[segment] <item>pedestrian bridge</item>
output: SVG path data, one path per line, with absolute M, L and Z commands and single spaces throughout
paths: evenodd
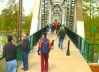
M 58 39 L 56 39 L 57 35 L 54 33 L 55 34 L 48 33 L 47 38 L 49 38 L 49 40 L 53 40 L 53 39 L 55 40 L 54 44 L 54 48 L 50 51 L 49 58 L 49 71 L 47 72 L 92 72 L 90 68 L 88 63 L 89 61 L 89 49 L 88 42 L 84 39 L 78 35 L 74 33 L 68 29 L 67 30 L 66 34 L 67 34 L 66 38 L 64 39 L 63 48 L 62 50 L 58 48 Z M 26 72 L 40 72 L 40 57 L 37 53 L 37 48 L 38 48 L 36 44 L 37 44 L 38 40 L 41 38 L 42 32 L 45 32 L 46 31 L 46 27 L 45 27 L 40 30 L 36 32 L 30 36 L 28 38 L 30 42 L 30 46 L 29 59 L 28 58 L 29 64 L 29 70 Z M 17 56 L 18 67 L 17 72 L 25 72 L 21 69 L 22 67 L 21 51 L 20 48 L 21 50 L 20 45 L 20 44 L 18 44 L 17 47 L 17 51 L 16 58 Z M 0 72 L 5 72 L 6 65 L 5 65 L 6 63 L 4 58 L 2 56 L 0 59 Z M 69 50 L 70 54 L 69 56 L 67 55 L 66 55 L 68 47 L 68 41 L 70 40 Z M 83 44 L 82 42 L 83 40 Z
M 70 42 L 70 56 L 68 56 L 66 55 L 68 44 L 68 40 L 70 40 L 68 37 L 69 36 L 67 36 L 64 41 L 63 45 L 63 49 L 62 50 L 58 48 L 58 40 L 55 40 L 55 41 L 54 45 L 55 44 L 54 48 L 50 51 L 49 58 L 49 71 L 47 72 L 92 72 L 90 69 L 90 68 L 86 61 L 83 57 L 80 52 L 75 46 L 72 42 L 71 40 Z M 33 50 L 34 51 L 30 53 L 29 56 L 29 70 L 25 72 L 40 72 L 40 57 L 37 53 L 37 46 L 35 46 Z M 47 37 L 48 38 L 51 40 L 56 39 L 57 35 L 56 37 L 56 34 L 53 34 L 49 33 Z M 22 64 L 21 64 L 18 69 L 18 72 L 23 72 L 25 71 L 21 70 L 22 66 Z
M 26 72 L 40 72 L 40 57 L 37 53 L 37 43 L 40 38 L 41 38 L 42 32 L 46 32 L 46 25 L 53 22 L 59 22 L 66 27 L 66 33 L 67 35 L 64 41 L 63 48 L 62 50 L 58 48 L 58 41 L 57 39 L 55 40 L 54 49 L 52 49 L 49 55 L 49 71 L 47 72 L 92 72 L 89 65 L 90 62 L 94 62 L 93 61 L 91 56 L 93 56 L 91 51 L 93 44 L 85 40 L 84 25 L 83 17 L 82 6 L 82 0 L 47 0 L 35 0 L 35 2 L 33 12 L 33 16 L 31 24 L 30 33 L 29 37 L 28 38 L 30 42 L 29 60 L 29 70 Z M 20 44 L 21 44 L 20 42 L 17 46 L 16 50 L 17 52 L 16 56 L 17 60 L 18 66 L 17 72 L 23 72 L 23 70 L 21 70 L 22 66 L 21 51 Z M 0 72 L 5 72 L 6 64 L 5 60 L 1 55 L 0 60 Z M 48 35 L 47 37 L 51 40 L 55 39 L 57 37 L 56 34 L 54 34 L 48 33 Z M 70 56 L 66 55 L 67 51 L 68 47 L 69 48 Z M 68 43 L 69 39 L 70 41 L 70 46 Z M 98 71 L 95 72 L 98 72 L 99 70 Z

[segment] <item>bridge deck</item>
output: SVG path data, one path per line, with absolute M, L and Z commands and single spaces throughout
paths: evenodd
M 49 55 L 49 72 L 92 72 L 89 66 L 81 55 L 78 49 L 74 46 L 72 42 L 70 42 L 70 56 L 66 56 L 66 52 L 68 40 L 68 39 L 67 37 L 64 41 L 63 48 L 62 50 L 59 49 L 57 45 L 58 44 L 58 40 L 55 40 L 55 45 L 53 51 L 52 49 Z M 29 54 L 29 70 L 26 72 L 40 72 L 40 56 L 36 54 L 38 53 L 35 51 L 37 51 L 37 47 L 35 47 L 34 50 L 34 52 Z M 51 40 L 56 38 L 56 35 L 54 34 L 48 34 L 48 38 Z M 21 70 L 22 66 L 21 64 L 19 68 L 18 67 L 18 72 L 23 72 L 25 71 Z

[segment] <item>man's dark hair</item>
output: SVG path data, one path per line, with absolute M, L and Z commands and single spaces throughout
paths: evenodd
M 47 34 L 48 33 L 44 32 L 41 34 L 44 35 L 45 38 L 47 35 Z
M 10 41 L 13 40 L 13 37 L 10 35 L 9 34 L 7 38 L 8 42 L 12 42 Z

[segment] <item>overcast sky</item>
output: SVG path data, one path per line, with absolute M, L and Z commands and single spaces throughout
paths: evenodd
M 23 6 L 25 11 L 24 14 L 28 15 L 29 14 L 31 9 L 33 9 L 34 4 L 34 0 L 23 0 Z M 0 15 L 2 10 L 4 8 L 5 8 L 8 1 L 8 0 L 3 1 L 5 2 L 0 3 Z M 18 2 L 20 0 L 15 0 Z

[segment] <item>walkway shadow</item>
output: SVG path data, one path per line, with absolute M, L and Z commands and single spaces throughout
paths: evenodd
M 39 62 L 32 62 L 30 63 L 29 64 L 29 69 L 31 69 L 39 64 L 37 63 Z
M 57 67 L 55 64 L 51 64 L 49 67 L 49 71 L 47 72 L 49 72 Z

